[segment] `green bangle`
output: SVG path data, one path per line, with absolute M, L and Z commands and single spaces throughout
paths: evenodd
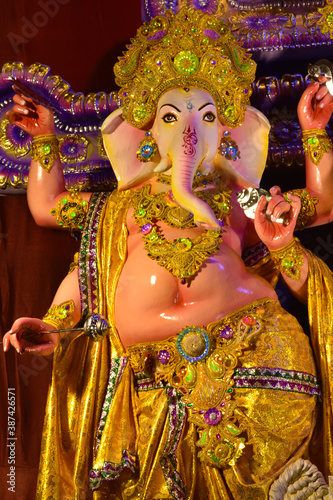
M 33 160 L 38 161 L 44 170 L 49 173 L 51 171 L 54 161 L 58 157 L 59 153 L 59 142 L 55 134 L 48 134 L 34 137 L 32 143 L 31 152 L 31 156 Z
M 292 241 L 283 247 L 279 249 L 275 250 L 270 250 L 270 252 L 273 262 L 277 264 L 281 273 L 284 274 L 294 280 L 299 281 L 301 273 L 301 268 L 304 263 L 303 252 L 303 248 L 298 238 L 294 237 Z

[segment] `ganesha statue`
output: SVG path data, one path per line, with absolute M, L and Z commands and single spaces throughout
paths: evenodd
M 333 153 L 325 128 L 333 109 L 333 99 L 324 84 L 311 83 L 300 100 L 299 111 L 306 155 L 307 187 L 283 194 L 277 185 L 258 201 L 254 220 L 246 217 L 236 198 L 240 190 L 257 188 L 266 162 L 269 124 L 264 116 L 248 104 L 256 65 L 234 39 L 225 25 L 212 16 L 186 8 L 175 14 L 168 12 L 143 25 L 115 67 L 116 82 L 119 86 L 119 106 L 102 125 L 104 145 L 119 184 L 112 193 L 65 193 L 52 112 L 19 90 L 9 120 L 34 135 L 28 194 L 31 210 L 38 224 L 82 230 L 79 259 L 62 283 L 45 318 L 19 318 L 4 338 L 5 351 L 11 344 L 21 352 L 43 355 L 54 353 L 52 380 L 46 409 L 37 498 L 87 498 L 89 488 L 96 499 L 221 499 L 226 500 L 283 498 L 272 485 L 299 460 L 307 460 L 320 471 L 322 499 L 328 494 L 328 476 L 333 474 L 332 367 L 333 283 L 331 271 L 293 236 L 295 229 L 332 220 Z M 274 288 L 279 277 L 297 298 L 308 305 L 312 344 L 295 318 L 281 307 Z M 84 214 L 84 223 L 77 224 L 77 212 Z M 102 320 L 103 336 L 95 325 Z

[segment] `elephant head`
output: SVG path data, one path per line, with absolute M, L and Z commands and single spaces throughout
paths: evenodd
M 155 169 L 155 173 L 171 169 L 171 183 L 173 195 L 177 202 L 192 213 L 197 224 L 218 227 L 217 221 L 212 211 L 208 205 L 193 194 L 192 187 L 193 179 L 200 166 L 206 171 L 214 171 L 213 161 L 218 150 L 221 125 L 217 117 L 216 106 L 213 99 L 206 91 L 194 88 L 188 89 L 179 88 L 168 91 L 159 100 L 152 130 L 153 135 L 158 145 L 161 160 Z
M 158 146 L 158 153 L 149 163 L 142 163 L 135 157 L 140 142 L 144 137 L 145 131 L 132 126 L 121 118 L 121 109 L 114 112 L 107 118 L 102 127 L 102 131 L 105 147 L 115 172 L 120 190 L 138 185 L 154 176 L 156 172 L 166 172 L 171 174 L 171 183 L 174 199 L 183 207 L 193 213 L 196 224 L 209 228 L 218 228 L 218 222 L 209 206 L 192 192 L 192 183 L 196 172 L 208 173 L 217 169 L 223 170 L 233 183 L 237 183 L 243 187 L 258 185 L 266 161 L 268 141 L 269 123 L 263 115 L 253 108 L 248 107 L 243 125 L 230 130 L 232 138 L 236 140 L 241 157 L 234 162 L 223 157 L 219 149 L 222 134 L 229 129 L 219 121 L 215 101 L 208 92 L 198 88 L 176 88 L 163 93 L 157 104 L 156 113 L 151 129 L 152 134 Z

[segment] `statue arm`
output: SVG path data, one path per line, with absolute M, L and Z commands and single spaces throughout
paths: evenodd
M 324 153 L 322 158 L 317 165 L 312 161 L 310 156 L 306 155 L 305 159 L 306 171 L 306 187 L 312 197 L 317 197 L 319 201 L 316 207 L 316 214 L 310 220 L 307 226 L 313 226 L 322 224 L 333 221 L 333 206 L 332 202 L 333 196 L 333 153 L 332 148 L 329 151 Z M 326 86 L 317 82 L 310 84 L 304 92 L 300 100 L 298 107 L 298 115 L 302 131 L 316 129 L 324 131 L 331 117 L 333 110 L 333 97 L 328 91 Z M 319 135 L 320 143 L 322 140 Z
M 27 197 L 30 210 L 35 221 L 38 225 L 50 227 L 59 228 L 55 217 L 50 213 L 51 209 L 57 208 L 57 202 L 67 194 L 62 165 L 58 153 L 49 172 L 42 167 L 40 161 L 32 159 L 29 172 L 27 192 Z M 17 92 L 13 97 L 14 105 L 11 111 L 6 114 L 7 118 L 13 123 L 35 137 L 52 134 L 55 134 L 55 128 L 53 115 L 52 111 L 41 105 L 34 104 L 32 99 L 24 96 L 14 87 Z M 91 195 L 90 193 L 81 193 L 82 199 L 88 202 Z
M 74 327 L 79 321 L 81 316 L 81 306 L 78 276 L 78 270 L 74 269 L 71 273 L 68 274 L 62 282 L 57 291 L 50 307 L 43 319 L 23 317 L 16 320 L 9 331 L 3 336 L 3 348 L 5 352 L 8 351 L 11 345 L 20 353 L 27 352 L 35 355 L 46 356 L 52 354 L 62 337 L 62 333 L 42 333 L 45 332 Z M 74 333 L 66 334 L 63 335 L 74 335 Z
M 301 207 L 301 199 L 296 195 L 289 195 L 291 203 L 287 202 L 282 195 L 279 187 L 275 186 L 271 191 L 272 197 L 268 204 L 264 196 L 261 197 L 256 210 L 255 219 L 255 229 L 257 234 L 260 239 L 267 247 L 270 252 L 271 257 L 280 271 L 283 281 L 294 296 L 303 303 L 307 303 L 307 286 L 309 269 L 307 258 L 298 240 L 293 237 L 298 215 Z M 285 223 L 276 222 L 282 215 L 285 219 Z

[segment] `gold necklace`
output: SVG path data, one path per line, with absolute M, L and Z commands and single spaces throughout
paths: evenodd
M 139 226 L 148 256 L 176 277 L 180 279 L 182 284 L 189 282 L 208 258 L 219 251 L 219 244 L 222 239 L 222 233 L 231 209 L 230 200 L 232 191 L 225 186 L 221 179 L 217 178 L 217 185 L 214 190 L 202 191 L 195 193 L 199 198 L 207 202 L 214 212 L 215 216 L 220 220 L 221 230 L 206 230 L 200 235 L 195 238 L 177 238 L 173 240 L 166 239 L 158 225 L 158 221 L 164 221 L 168 226 L 183 229 L 196 227 L 192 213 L 181 207 L 173 198 L 171 191 L 151 195 L 151 187 L 148 183 L 141 189 L 135 192 L 132 202 L 134 220 Z

